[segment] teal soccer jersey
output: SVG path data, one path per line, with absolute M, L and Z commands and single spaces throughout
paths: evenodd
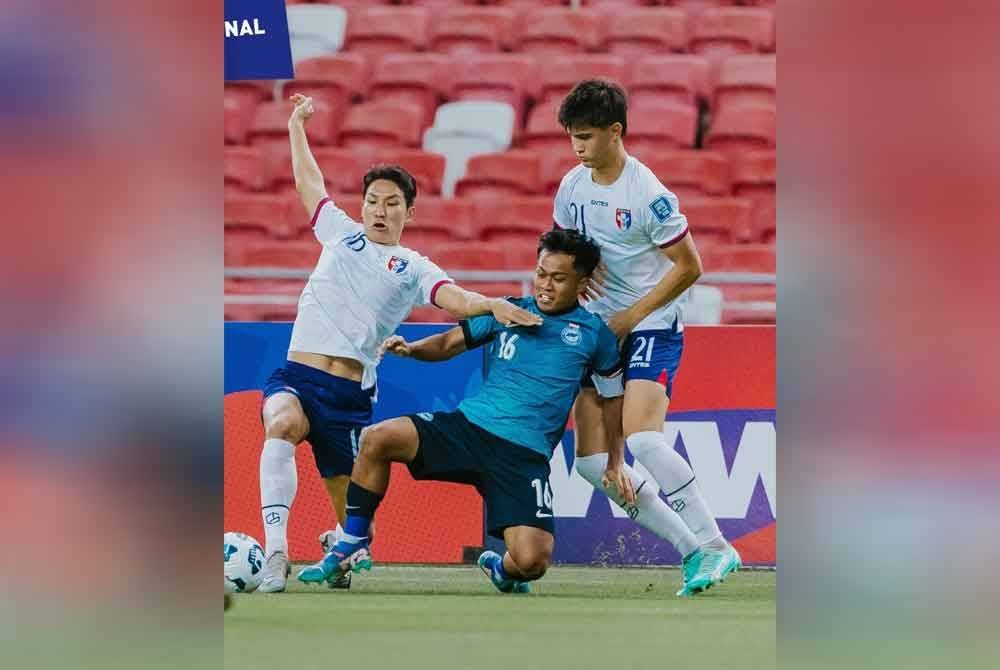
M 620 368 L 620 355 L 616 337 L 598 316 L 578 306 L 559 314 L 540 312 L 533 297 L 509 299 L 514 304 L 544 317 L 543 325 L 534 327 L 505 327 L 489 314 L 475 317 L 461 322 L 467 349 L 486 345 L 484 356 L 484 383 L 477 393 L 465 399 L 457 408 L 472 422 L 490 433 L 549 457 L 563 434 L 568 416 L 583 377 L 591 370 L 603 375 L 611 375 Z

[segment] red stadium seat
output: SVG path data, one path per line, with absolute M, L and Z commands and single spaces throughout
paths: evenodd
M 227 238 L 237 235 L 244 238 L 288 237 L 291 232 L 290 220 L 293 212 L 289 198 L 268 194 L 234 194 L 224 198 L 224 225 Z
M 272 267 L 314 269 L 323 247 L 316 241 L 311 242 L 290 240 L 277 242 L 264 242 L 248 245 L 243 252 L 240 265 L 251 267 Z
M 724 155 L 709 151 L 687 150 L 664 153 L 658 152 L 650 154 L 639 152 L 632 152 L 636 157 L 652 170 L 664 185 L 681 199 L 682 209 L 687 197 L 716 196 L 728 195 L 730 191 L 729 166 Z
M 597 45 L 600 37 L 599 14 L 589 10 L 577 10 L 561 7 L 550 7 L 532 11 L 523 19 L 519 32 L 515 37 L 513 46 L 516 50 L 537 55 L 546 55 L 576 53 L 584 52 Z
M 428 20 L 428 10 L 423 7 L 399 7 L 377 6 L 349 15 L 344 49 L 351 52 L 362 53 L 372 58 L 377 58 L 389 53 L 422 50 L 426 44 Z
M 555 195 L 564 176 L 572 169 L 581 163 L 572 151 L 564 135 L 562 150 L 547 151 L 542 154 L 540 171 L 541 193 L 551 197 Z
M 719 246 L 708 249 L 701 253 L 704 272 L 739 272 L 776 273 L 776 255 L 774 245 L 758 244 L 733 244 L 735 245 Z
M 446 160 L 443 155 L 418 149 L 394 147 L 378 148 L 371 158 L 370 164 L 378 163 L 395 164 L 400 165 L 412 174 L 417 182 L 418 194 L 440 195 Z M 362 169 L 362 176 L 368 165 Z
M 463 199 L 446 199 L 418 194 L 415 204 L 415 209 L 413 219 L 406 227 L 404 233 L 404 239 L 413 231 L 433 231 L 439 233 L 442 239 L 447 238 L 453 241 L 458 241 L 472 238 L 472 225 L 474 213 L 474 205 L 471 201 Z
M 723 285 L 720 286 L 724 299 L 724 306 L 722 314 L 722 324 L 733 325 L 774 324 L 776 320 L 776 285 Z
M 442 268 L 449 271 L 460 270 L 520 270 L 534 268 L 536 253 L 534 248 L 507 245 L 500 243 L 476 242 L 463 242 L 437 246 L 434 250 L 432 260 Z
M 457 319 L 447 311 L 437 308 L 432 305 L 414 307 L 410 314 L 406 317 L 405 321 L 411 323 L 456 323 Z
M 693 146 L 697 129 L 698 115 L 696 106 L 669 100 L 663 100 L 655 102 L 650 100 L 629 110 L 629 122 L 626 138 L 626 146 L 637 153 L 662 151 L 671 147 L 678 148 L 688 148 Z
M 505 199 L 501 208 L 490 202 L 481 202 L 477 204 L 477 214 L 475 218 L 475 236 L 481 240 L 506 244 L 509 248 L 516 245 L 527 246 L 536 250 L 540 235 L 552 228 L 553 199 L 547 196 L 519 197 Z
M 465 176 L 456 183 L 455 192 L 456 197 L 503 197 L 535 194 L 539 187 L 540 157 L 536 152 L 521 150 L 513 150 L 501 153 L 473 155 L 468 161 Z
M 244 321 L 287 322 L 294 321 L 297 313 L 297 304 L 293 302 L 288 304 L 224 304 L 224 320 L 229 321 Z
M 234 101 L 240 106 L 248 106 L 252 108 L 262 102 L 271 101 L 274 96 L 274 81 L 247 81 L 234 81 L 226 82 L 224 88 L 224 99 Z
M 283 101 L 264 103 L 257 107 L 253 120 L 247 135 L 247 140 L 251 145 L 263 148 L 268 151 L 267 145 L 281 144 L 288 145 L 288 119 L 293 108 L 290 103 Z M 339 120 L 339 110 L 334 110 L 317 101 L 314 114 L 306 126 L 306 134 L 311 144 L 318 145 L 332 144 L 336 134 L 336 127 Z
M 390 100 L 400 100 L 417 104 L 423 111 L 422 124 L 429 125 L 439 101 L 449 89 L 447 78 L 450 74 L 452 66 L 449 58 L 445 55 L 424 53 L 418 54 L 402 53 L 404 54 L 388 54 L 381 59 L 375 69 L 369 93 L 370 98 L 377 101 Z
M 776 59 L 774 55 L 755 55 L 731 56 L 722 63 L 718 82 L 715 91 L 715 109 L 746 104 L 776 104 Z
M 690 229 L 699 247 L 731 244 L 748 239 L 751 230 L 752 206 L 750 201 L 737 198 L 688 198 L 680 202 L 680 210 L 687 218 Z
M 226 96 L 224 100 L 224 141 L 228 144 L 244 144 L 252 121 L 257 103 L 253 101 L 248 103 L 243 98 Z
M 688 43 L 688 33 L 687 14 L 681 9 L 657 7 L 655 8 L 629 8 L 614 13 L 611 17 L 609 28 L 603 42 L 602 49 L 630 60 L 649 54 L 676 51 L 685 51 Z
M 423 110 L 413 103 L 398 101 L 360 103 L 348 109 L 339 136 L 339 144 L 346 147 L 366 148 L 370 150 L 387 147 L 404 146 L 418 147 L 421 139 Z
M 558 112 L 561 102 L 560 100 L 551 100 L 534 106 L 529 115 L 521 144 L 525 147 L 544 152 L 572 152 L 570 141 L 566 131 L 558 122 Z
M 226 146 L 224 150 L 224 184 L 227 191 L 257 191 L 263 188 L 265 180 L 265 166 L 262 154 L 259 150 L 251 147 L 235 146 Z
M 776 153 L 772 150 L 747 152 L 739 155 L 733 162 L 733 182 L 735 194 L 750 200 L 754 203 L 754 212 L 751 236 L 753 242 L 774 243 L 776 235 Z
M 629 106 L 640 105 L 650 100 L 671 99 L 690 104 L 694 103 L 696 98 L 708 99 L 711 89 L 709 61 L 699 56 L 683 54 L 661 54 L 644 56 L 638 59 L 632 67 L 629 82 Z
M 436 16 L 429 28 L 428 45 L 430 50 L 437 52 L 458 55 L 480 52 L 497 52 L 510 44 L 515 15 L 511 9 L 500 7 L 477 7 L 455 6 L 446 9 Z
M 704 143 L 705 148 L 721 151 L 734 162 L 739 154 L 749 150 L 774 149 L 776 140 L 776 111 L 773 106 L 755 105 L 744 105 L 737 107 L 728 107 L 718 110 L 715 114 Z
M 285 279 L 265 278 L 225 278 L 224 283 L 224 295 L 300 295 L 305 282 L 304 278 Z
M 327 103 L 332 108 L 343 109 L 353 100 L 365 95 L 370 68 L 364 55 L 354 53 L 341 53 L 334 55 L 320 56 L 301 60 L 295 64 L 295 79 L 285 82 L 281 93 L 285 99 L 296 93 L 314 97 Z
M 527 98 L 534 97 L 538 79 L 538 65 L 534 57 L 524 54 L 477 54 L 463 57 L 452 87 L 452 97 L 456 100 L 485 100 L 503 102 L 511 105 L 515 110 L 516 127 L 523 121 Z
M 624 84 L 626 68 L 624 58 L 610 54 L 575 54 L 558 56 L 546 63 L 540 70 L 540 89 L 539 96 L 541 100 L 562 100 L 579 81 L 586 79 L 600 78 L 610 80 L 622 85 Z
M 353 193 L 356 199 L 361 199 L 362 177 L 365 170 L 364 160 L 359 152 L 349 148 L 337 147 L 319 147 L 313 150 L 313 154 L 326 182 L 329 191 L 340 193 Z
M 706 10 L 695 19 L 690 46 L 690 52 L 705 56 L 715 63 L 719 63 L 727 57 L 740 54 L 748 54 L 769 49 L 773 41 L 774 25 L 773 13 L 769 9 L 745 7 L 720 7 Z

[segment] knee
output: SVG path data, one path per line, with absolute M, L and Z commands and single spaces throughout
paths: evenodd
M 305 432 L 303 422 L 291 412 L 281 412 L 270 419 L 265 426 L 265 437 L 268 439 L 281 439 L 296 444 L 302 440 Z
M 546 572 L 551 562 L 551 548 L 541 547 L 533 547 L 528 549 L 510 550 L 511 557 L 522 573 L 528 580 L 535 580 L 541 578 Z
M 378 460 L 384 460 L 391 444 L 392 440 L 392 435 L 391 430 L 387 428 L 381 423 L 366 427 L 362 432 L 359 441 L 359 449 L 358 458 L 368 458 Z

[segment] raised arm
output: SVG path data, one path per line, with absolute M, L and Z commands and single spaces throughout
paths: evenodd
M 434 297 L 435 305 L 460 319 L 485 314 L 492 313 L 498 322 L 505 325 L 516 324 L 524 326 L 533 326 L 542 324 L 542 317 L 519 307 L 502 298 L 487 298 L 479 294 L 449 283 L 441 286 Z
M 382 345 L 384 351 L 403 357 L 410 357 L 423 361 L 434 362 L 447 360 L 467 350 L 462 327 L 456 327 L 447 331 L 433 335 L 411 343 L 406 341 L 402 336 L 396 335 L 389 337 Z
M 305 124 L 314 112 L 313 99 L 296 93 L 290 99 L 295 106 L 288 123 L 292 166 L 297 191 L 308 216 L 313 215 L 320 200 L 328 197 L 323 176 L 317 163 L 309 147 L 305 131 Z

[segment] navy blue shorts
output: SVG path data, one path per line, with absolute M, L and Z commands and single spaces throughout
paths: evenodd
M 678 370 L 683 350 L 683 331 L 678 331 L 676 321 L 672 329 L 645 330 L 632 332 L 628 337 L 623 348 L 621 364 L 624 371 L 624 384 L 633 379 L 644 379 L 654 381 L 664 386 L 666 397 L 672 397 L 672 385 Z M 580 383 L 584 387 L 594 387 L 589 372 Z
M 263 392 L 264 400 L 278 392 L 288 392 L 297 396 L 309 422 L 310 429 L 306 439 L 311 444 L 317 469 L 322 477 L 326 478 L 338 475 L 350 475 L 356 457 L 361 430 L 371 423 L 374 387 L 368 391 L 362 390 L 359 382 L 329 374 L 315 368 L 287 360 L 284 367 L 276 369 L 266 382 Z
M 542 454 L 494 435 L 468 420 L 462 413 L 456 410 L 451 412 L 421 413 L 409 415 L 416 427 L 419 438 L 418 452 L 408 467 L 414 479 L 443 481 L 470 484 L 476 487 L 486 505 L 486 528 L 490 535 L 502 539 L 505 527 L 532 526 L 554 534 L 549 459 Z

